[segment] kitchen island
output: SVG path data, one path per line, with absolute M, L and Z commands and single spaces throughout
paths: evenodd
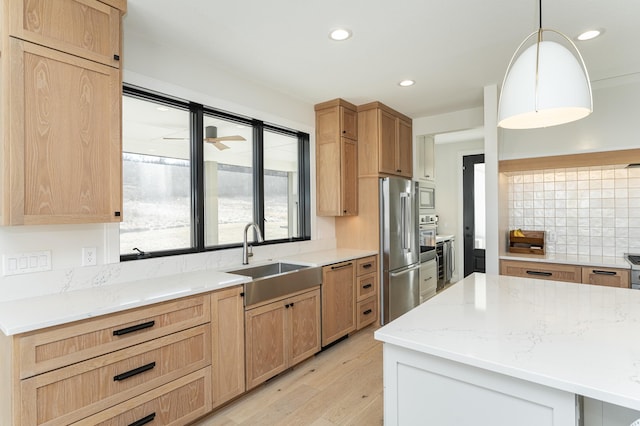
M 640 291 L 617 288 L 476 273 L 453 285 L 445 291 L 377 331 L 374 337 L 384 342 L 385 425 L 430 424 L 537 425 L 611 424 L 589 422 L 588 413 L 594 411 L 593 406 L 619 407 L 629 419 L 640 409 L 640 341 L 637 337 L 640 326 Z

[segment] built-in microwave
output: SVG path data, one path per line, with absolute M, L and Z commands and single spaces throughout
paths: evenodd
M 418 189 L 419 193 L 418 195 L 419 207 L 420 211 L 433 211 L 435 208 L 435 188 L 423 185 L 419 185 Z

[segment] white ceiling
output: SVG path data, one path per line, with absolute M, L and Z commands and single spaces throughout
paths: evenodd
M 253 0 L 189 0 L 128 0 L 128 14 L 124 17 L 124 32 L 155 40 L 159 44 L 193 51 L 210 57 L 228 71 L 310 103 L 341 97 L 357 104 L 378 100 L 413 118 L 481 106 L 484 85 L 500 84 L 509 59 L 521 41 L 538 27 L 538 2 L 534 0 Z M 579 43 L 592 81 L 640 72 L 640 37 L 637 32 L 640 19 L 640 0 L 548 0 L 543 3 L 543 27 L 558 30 L 573 38 L 586 29 L 604 28 L 604 35 L 597 39 Z M 344 25 L 353 31 L 353 37 L 345 42 L 333 42 L 328 37 L 329 29 Z M 397 83 L 406 77 L 415 80 L 417 85 L 407 88 L 399 87 Z

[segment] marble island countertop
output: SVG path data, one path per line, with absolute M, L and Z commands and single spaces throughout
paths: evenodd
M 207 269 L 189 272 L 176 273 L 150 278 L 130 280 L 106 285 L 97 284 L 93 287 L 0 302 L 0 330 L 7 336 L 67 323 L 188 296 L 217 290 L 249 282 L 250 278 L 242 275 L 223 272 L 242 269 L 242 264 L 217 270 Z M 243 267 L 250 267 L 262 264 L 280 261 L 309 266 L 321 266 L 376 254 L 375 251 L 344 249 L 333 249 L 299 254 L 262 262 L 253 262 Z
M 391 344 L 554 388 L 640 411 L 640 341 L 637 337 L 640 327 L 640 291 L 636 290 L 476 273 L 453 285 L 445 291 L 375 332 L 376 339 Z

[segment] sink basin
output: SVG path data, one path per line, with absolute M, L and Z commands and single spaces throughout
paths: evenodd
M 303 265 L 299 265 L 280 262 L 267 264 L 231 271 L 228 272 L 251 277 L 252 281 L 244 284 L 244 295 L 245 308 L 268 300 L 286 296 L 290 294 L 322 284 L 322 269 L 319 267 L 311 267 Z

